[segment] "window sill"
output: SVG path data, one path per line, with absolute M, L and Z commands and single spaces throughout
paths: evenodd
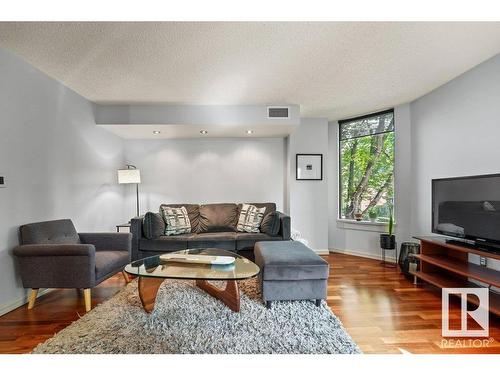
M 343 229 L 352 230 L 367 231 L 374 232 L 383 233 L 387 232 L 388 223 L 382 222 L 360 221 L 353 220 L 347 219 L 337 219 L 337 227 Z M 396 225 L 394 223 L 394 228 Z

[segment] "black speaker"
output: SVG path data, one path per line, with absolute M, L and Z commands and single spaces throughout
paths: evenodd
M 403 273 L 407 276 L 412 276 L 409 272 L 410 267 L 410 263 L 416 263 L 417 265 L 416 271 L 419 269 L 419 262 L 414 259 L 410 254 L 420 254 L 420 244 L 413 242 L 402 242 L 399 255 L 398 263 Z

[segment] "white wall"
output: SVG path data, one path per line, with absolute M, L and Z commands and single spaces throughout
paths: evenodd
M 346 231 L 338 225 L 337 219 L 338 217 L 338 207 L 339 203 L 338 198 L 338 187 L 339 181 L 338 177 L 339 169 L 339 160 L 338 156 L 339 148 L 339 126 L 337 121 L 333 121 L 328 123 L 328 162 L 326 165 L 330 176 L 327 197 L 329 225 L 328 232 L 328 246 L 330 250 L 346 250 Z
M 0 190 L 0 314 L 22 303 L 25 293 L 17 274 L 13 257 L 11 253 L 13 247 L 18 244 L 18 229 L 21 224 L 38 221 L 62 218 L 72 218 L 79 231 L 101 231 L 114 230 L 114 225 L 123 221 L 122 211 L 123 189 L 116 182 L 116 169 L 123 164 L 123 142 L 118 138 L 96 127 L 91 103 L 4 49 L 0 49 L 0 174 L 6 177 L 7 187 Z
M 431 179 L 438 178 L 496 173 L 500 173 L 500 56 L 499 54 L 441 87 L 411 103 L 412 129 L 413 169 L 412 220 L 411 231 L 416 234 L 429 234 L 431 230 Z M 496 268 L 500 269 L 500 262 L 496 262 Z
M 386 232 L 386 225 L 377 225 L 341 222 L 337 220 L 338 216 L 338 132 L 339 126 L 337 121 L 329 123 L 329 144 L 330 162 L 328 167 L 331 175 L 328 192 L 329 222 L 329 248 L 332 249 L 373 258 L 380 258 L 381 251 L 378 245 L 380 232 Z M 411 205 L 409 195 L 411 188 L 411 133 L 410 106 L 406 104 L 394 108 L 395 132 L 395 197 L 396 239 L 398 244 L 411 239 L 410 226 L 411 215 L 410 210 Z M 387 256 L 395 255 L 388 252 Z
M 298 230 L 309 243 L 310 247 L 317 251 L 327 251 L 328 247 L 328 203 L 327 205 L 329 171 L 327 167 L 328 163 L 328 119 L 316 118 L 303 118 L 299 127 L 289 136 L 288 143 L 288 197 L 289 211 L 291 218 L 292 228 Z M 297 181 L 295 173 L 296 167 L 295 155 L 303 153 L 323 154 L 323 181 Z
M 158 211 L 160 203 L 205 203 L 228 202 L 276 202 L 278 210 L 283 210 L 284 182 L 284 139 L 262 139 L 202 139 L 180 140 L 126 140 L 127 163 L 135 165 L 141 170 L 140 200 L 141 204 L 141 213 L 148 211 Z M 131 215 L 135 212 L 135 190 L 131 185 L 127 190 L 126 206 Z

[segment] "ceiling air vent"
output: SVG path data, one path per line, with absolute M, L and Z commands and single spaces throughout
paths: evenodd
M 289 107 L 282 107 L 275 106 L 271 107 L 267 107 L 268 114 L 268 118 L 271 119 L 289 119 Z

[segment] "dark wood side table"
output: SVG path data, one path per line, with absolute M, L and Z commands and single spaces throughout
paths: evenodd
M 120 228 L 128 228 L 128 232 L 130 232 L 130 230 L 131 224 L 129 223 L 126 223 L 122 224 L 116 225 L 116 230 L 117 232 L 121 232 Z

